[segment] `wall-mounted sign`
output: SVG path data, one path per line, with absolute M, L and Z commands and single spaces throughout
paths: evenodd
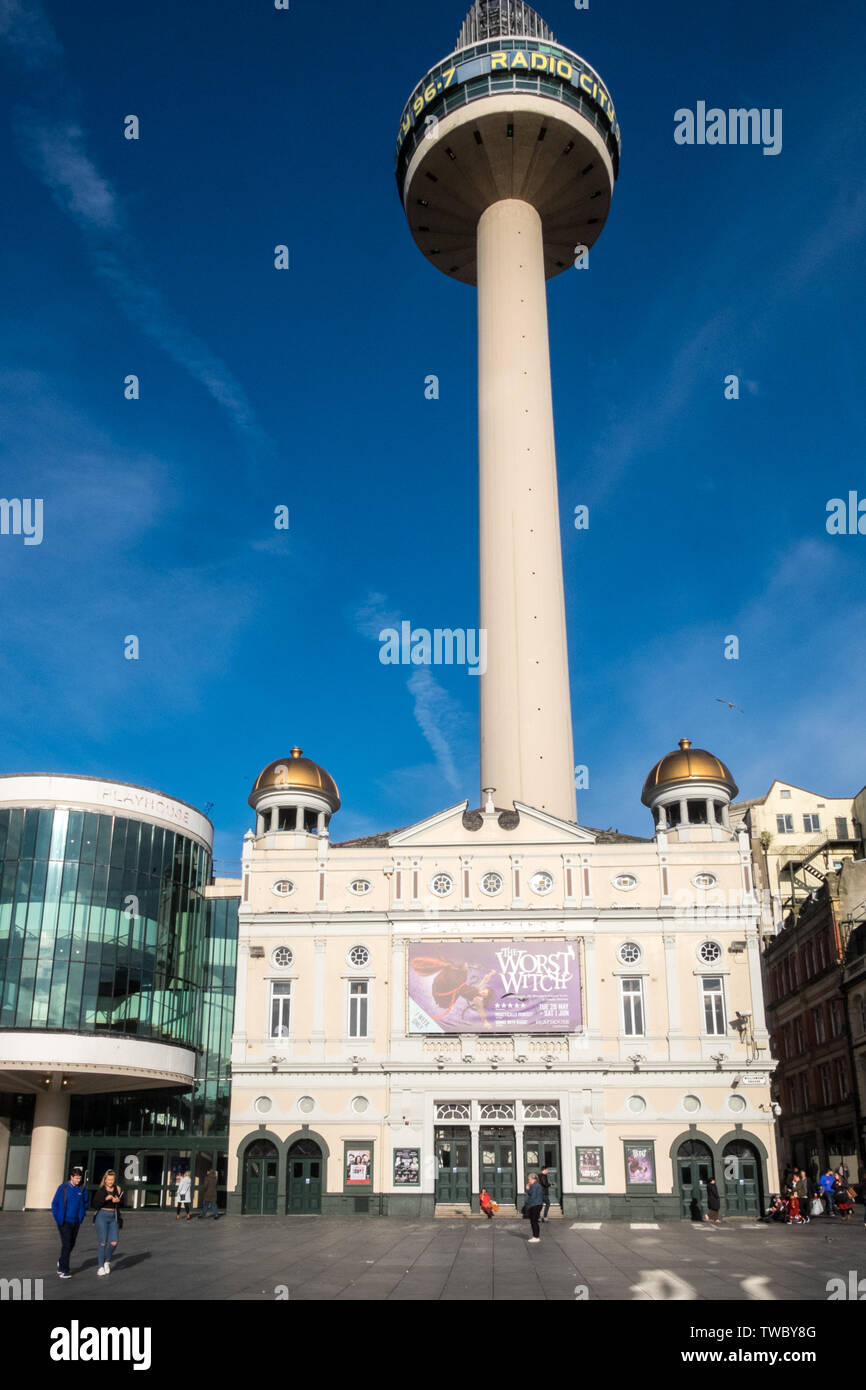
M 637 1142 L 625 1142 L 624 1147 L 625 1155 L 626 1185 L 628 1189 L 654 1192 L 656 1185 L 654 1150 L 653 1141 L 641 1141 Z
M 393 1154 L 393 1180 L 395 1186 L 420 1186 L 420 1151 L 417 1147 L 409 1149 L 394 1149 Z
M 578 1147 L 576 1151 L 577 1157 L 577 1184 L 582 1185 L 598 1185 L 604 1183 L 604 1162 L 603 1149 L 599 1147 Z
M 344 1147 L 344 1183 L 346 1188 L 371 1188 L 373 1179 L 372 1152 L 372 1146 L 363 1146 L 345 1140 Z
M 570 1033 L 582 1027 L 580 981 L 577 946 L 572 940 L 514 940 L 507 942 L 426 941 L 409 943 L 408 980 L 408 1031 L 413 1034 L 467 1033 Z

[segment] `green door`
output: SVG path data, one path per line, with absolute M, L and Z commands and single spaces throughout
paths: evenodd
M 700 1208 L 701 1215 L 707 1214 L 707 1184 L 714 1175 L 713 1157 L 710 1149 L 702 1140 L 688 1140 L 681 1144 L 677 1154 L 676 1167 L 682 1219 L 694 1219 L 697 1215 L 697 1208 L 692 1206 L 695 1201 Z
M 469 1128 L 457 1127 L 435 1129 L 435 1147 L 437 1166 L 436 1201 L 442 1203 L 469 1204 L 471 1195 L 470 1134 Z
M 757 1219 L 762 1213 L 760 1182 L 760 1165 L 754 1147 L 745 1141 L 731 1141 L 725 1148 L 723 1156 L 725 1203 L 725 1214 L 732 1216 L 749 1216 Z
M 317 1214 L 321 1212 L 323 1158 L 319 1146 L 311 1140 L 301 1140 L 292 1145 L 288 1153 L 287 1164 L 288 1189 L 287 1196 L 287 1213 L 296 1215 Z
M 486 1189 L 496 1203 L 513 1206 L 516 1202 L 515 1141 L 513 1129 L 502 1127 L 484 1127 L 480 1133 L 480 1185 Z
M 243 1214 L 275 1214 L 277 1210 L 278 1182 L 278 1157 L 276 1147 L 268 1141 L 258 1140 L 246 1150 L 244 1161 Z
M 524 1177 L 527 1182 L 530 1172 L 540 1173 L 541 1169 L 546 1167 L 548 1171 L 550 1203 L 559 1203 L 561 1199 L 560 1150 L 559 1131 L 554 1128 L 527 1127 L 524 1134 Z

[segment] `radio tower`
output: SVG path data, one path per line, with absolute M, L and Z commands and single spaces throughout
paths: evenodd
M 461 29 L 455 50 L 431 69 L 414 91 L 402 116 L 397 147 L 397 184 L 413 237 L 426 258 L 452 278 L 478 287 L 480 623 L 487 631 L 487 672 L 481 678 L 481 789 L 494 788 L 499 806 L 518 801 L 576 821 L 572 730 L 549 355 L 545 280 L 574 267 L 579 251 L 595 242 L 606 221 L 619 161 L 619 130 L 610 96 L 594 69 L 558 43 L 540 16 L 521 0 L 476 0 Z

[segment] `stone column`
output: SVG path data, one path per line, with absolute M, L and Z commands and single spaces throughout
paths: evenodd
M 487 672 L 481 676 L 481 787 L 495 787 L 500 806 L 518 800 L 570 821 L 576 820 L 573 744 L 550 371 L 542 222 L 535 208 L 519 199 L 506 199 L 489 206 L 480 217 L 477 230 L 478 300 L 480 560 L 481 625 L 487 632 Z
M 313 991 L 313 1023 L 311 1035 L 311 1058 L 320 1060 L 324 1058 L 326 1037 L 325 1032 L 325 984 L 327 939 L 317 937 L 314 942 L 315 952 Z
M 70 1098 L 68 1090 L 62 1089 L 62 1074 L 54 1073 L 49 1087 L 39 1093 L 36 1100 L 25 1202 L 25 1210 L 44 1210 L 49 1208 L 56 1189 L 63 1179 L 67 1145 Z

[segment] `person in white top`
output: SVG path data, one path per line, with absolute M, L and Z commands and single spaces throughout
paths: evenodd
M 188 1169 L 183 1175 L 178 1178 L 176 1193 L 176 1220 L 180 1220 L 182 1210 L 185 1210 L 187 1221 L 191 1219 L 190 1213 L 191 1201 L 191 1173 Z

